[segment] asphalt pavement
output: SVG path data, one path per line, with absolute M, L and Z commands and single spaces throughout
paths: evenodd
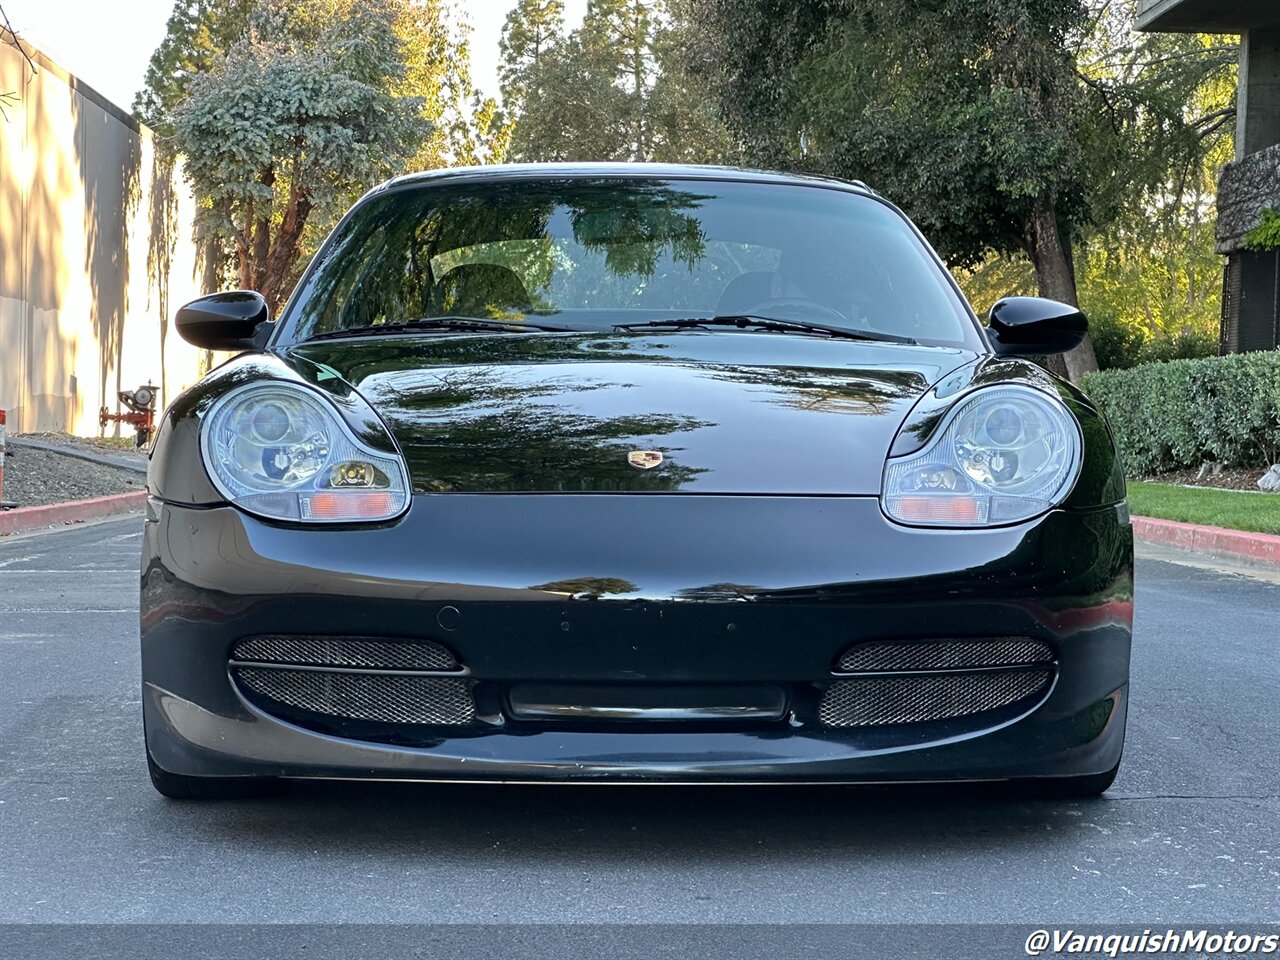
M 1121 777 L 1103 800 L 1033 801 L 957 789 L 739 788 L 303 784 L 277 800 L 176 804 L 153 793 L 145 771 L 140 716 L 137 637 L 139 519 L 129 518 L 0 542 L 0 922 L 471 923 L 1102 923 L 1275 922 L 1280 914 L 1280 583 L 1158 560 L 1140 560 L 1129 738 Z

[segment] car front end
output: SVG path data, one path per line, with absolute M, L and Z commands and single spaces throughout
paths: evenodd
M 157 787 L 179 797 L 297 778 L 592 782 L 882 782 L 1028 780 L 1099 790 L 1120 763 L 1127 707 L 1133 561 L 1122 474 L 1106 423 L 1083 395 L 1026 360 L 995 355 L 975 331 L 934 342 L 864 330 L 836 340 L 760 326 L 636 329 L 613 316 L 601 328 L 542 331 L 451 329 L 429 337 L 379 321 L 294 336 L 324 273 L 315 266 L 269 348 L 230 360 L 168 408 L 153 453 L 142 574 L 143 699 L 148 753 Z M 609 268 L 653 277 L 652 263 Z M 721 222 L 704 215 L 704 239 Z

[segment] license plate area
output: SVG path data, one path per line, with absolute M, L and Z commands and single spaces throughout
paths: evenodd
M 553 683 L 516 683 L 509 688 L 507 708 L 512 720 L 579 722 L 609 721 L 631 723 L 729 722 L 781 720 L 787 713 L 787 694 L 783 687 L 770 685 L 606 685 Z

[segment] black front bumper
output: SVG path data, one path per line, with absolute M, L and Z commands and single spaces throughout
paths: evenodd
M 194 509 L 153 502 L 143 546 L 142 657 L 148 749 L 161 769 L 183 775 L 504 780 L 715 781 L 905 781 L 1085 775 L 1109 770 L 1119 759 L 1124 733 L 1131 623 L 1132 539 L 1124 508 L 1052 513 L 1029 525 L 982 531 L 916 531 L 887 522 L 874 498 L 643 495 L 444 495 L 419 497 L 403 521 L 375 529 L 300 529 L 261 523 L 230 508 Z M 422 729 L 400 738 L 309 728 L 255 705 L 232 680 L 227 663 L 238 640 L 266 634 L 407 638 L 439 642 L 457 654 L 477 703 L 477 721 L 465 727 Z M 816 707 L 842 652 L 860 641 L 1029 636 L 1052 645 L 1058 662 L 1051 688 L 1031 705 L 970 721 L 846 729 L 822 725 Z M 511 690 L 532 684 L 571 695 L 579 684 L 606 690 L 751 688 L 783 691 L 784 716 L 636 724 L 596 718 L 529 718 L 512 709 Z

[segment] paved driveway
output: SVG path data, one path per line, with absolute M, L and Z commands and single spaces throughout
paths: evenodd
M 597 922 L 1133 922 L 1154 926 L 1177 922 L 1275 920 L 1280 902 L 1280 585 L 1154 560 L 1140 562 L 1130 736 L 1122 775 L 1105 799 L 1083 802 L 1011 801 L 980 792 L 930 789 L 502 787 L 430 785 L 305 785 L 278 800 L 207 804 L 168 803 L 150 789 L 142 759 L 136 621 L 138 520 L 121 520 L 0 544 L 0 921 Z

